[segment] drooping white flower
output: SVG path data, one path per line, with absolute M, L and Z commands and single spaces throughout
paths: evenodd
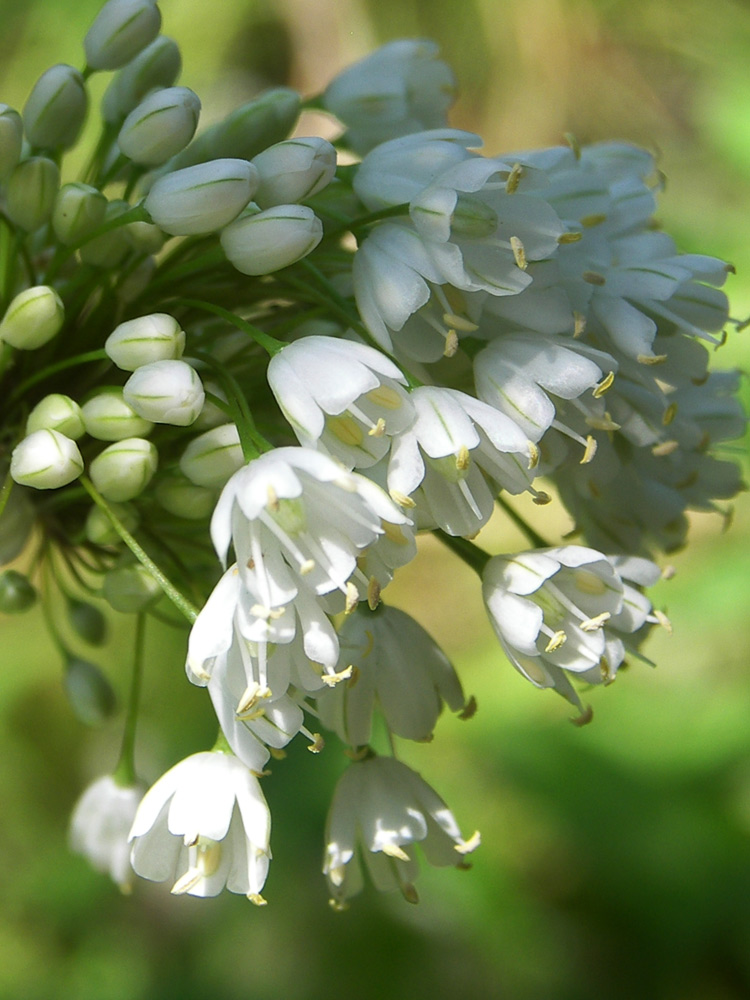
M 138 874 L 153 881 L 172 881 L 172 893 L 206 897 L 217 895 L 225 886 L 232 892 L 244 894 L 257 905 L 265 902 L 260 894 L 267 875 L 270 858 L 270 814 L 258 780 L 244 764 L 234 756 L 219 752 L 201 752 L 186 758 L 163 775 L 147 792 L 138 809 L 130 833 L 132 866 Z
M 75 805 L 71 818 L 69 836 L 71 849 L 85 857 L 96 870 L 107 873 L 123 892 L 130 892 L 134 875 L 130 862 L 130 848 L 128 836 L 137 808 L 146 789 L 139 785 L 120 785 L 111 774 L 99 778 L 88 786 Z
M 612 682 L 627 650 L 622 637 L 636 632 L 647 622 L 654 623 L 659 619 L 651 613 L 650 602 L 626 581 L 631 580 L 640 585 L 651 585 L 659 579 L 660 571 L 656 565 L 644 559 L 623 560 L 619 557 L 608 557 L 593 549 L 575 545 L 570 545 L 509 556 L 501 555 L 490 558 L 483 572 L 483 593 L 490 620 L 506 654 L 519 672 L 539 688 L 551 687 L 581 709 L 581 701 L 567 674 L 575 674 L 588 683 Z
M 419 775 L 404 764 L 392 758 L 373 756 L 348 766 L 336 788 L 328 818 L 323 872 L 326 876 L 334 905 L 342 907 L 347 899 L 361 891 L 363 884 L 360 854 L 376 888 L 381 891 L 400 890 L 408 901 L 416 902 L 418 898 L 413 883 L 419 871 L 413 845 L 419 842 L 427 860 L 431 865 L 465 867 L 464 857 L 479 845 L 479 834 L 465 841 L 452 813 L 446 804 Z
M 282 410 L 302 445 L 313 448 L 319 442 L 327 452 L 350 467 L 366 468 L 380 460 L 388 450 L 390 436 L 404 430 L 414 418 L 414 412 L 403 386 L 406 381 L 398 367 L 381 353 L 364 344 L 325 336 L 309 336 L 291 343 L 272 359 L 268 367 L 268 382 Z
M 352 674 L 318 696 L 317 705 L 323 724 L 336 732 L 346 742 L 355 747 L 367 745 L 371 737 L 373 712 L 377 703 L 391 732 L 404 738 L 421 741 L 429 740 L 445 701 L 454 712 L 464 709 L 465 701 L 460 682 L 449 660 L 434 640 L 411 616 L 394 607 L 382 605 L 374 613 L 357 611 L 346 619 L 339 633 L 341 648 L 338 666 L 340 674 L 350 669 Z

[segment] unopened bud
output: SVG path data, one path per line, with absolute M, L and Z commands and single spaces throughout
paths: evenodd
M 84 533 L 87 540 L 93 544 L 103 546 L 110 546 L 117 545 L 121 539 L 106 512 L 97 506 L 93 506 L 90 510 L 84 526 Z M 140 522 L 137 512 L 130 506 L 114 503 L 110 503 L 110 509 L 127 531 L 131 533 L 136 530 Z
M 208 128 L 183 152 L 176 157 L 173 168 L 181 168 L 211 160 L 215 158 L 237 158 L 249 160 L 271 145 L 285 139 L 293 129 L 300 112 L 300 94 L 288 88 L 275 88 L 236 109 L 222 121 Z
M 84 641 L 93 646 L 102 646 L 106 640 L 107 634 L 107 621 L 101 611 L 91 603 L 75 598 L 69 598 L 67 604 L 68 618 L 73 629 Z
M 256 169 L 247 161 L 239 159 L 218 159 L 172 172 L 158 179 L 151 188 L 143 204 L 153 221 L 163 230 L 173 235 L 188 235 L 209 233 L 221 228 L 233 220 L 249 202 L 257 185 L 258 175 Z
M 65 691 L 75 714 L 79 720 L 88 725 L 95 726 L 101 724 L 116 711 L 116 695 L 110 683 L 99 668 L 93 664 L 77 657 L 71 657 L 67 662 L 63 681 Z
M 310 207 L 299 205 L 278 205 L 273 208 L 240 218 L 222 231 L 220 241 L 227 257 L 236 269 L 247 275 L 258 275 L 271 273 L 291 264 L 310 253 L 321 241 L 323 234 L 322 224 Z
M 136 437 L 123 440 L 109 446 L 92 461 L 90 468 L 91 478 L 95 486 L 106 499 L 121 503 L 136 497 L 144 490 L 151 480 L 156 470 L 158 462 L 158 454 L 155 446 L 145 439 Z
M 125 65 L 147 46 L 158 34 L 161 24 L 161 14 L 154 0 L 107 0 L 84 38 L 84 49 L 88 67 L 99 70 L 113 70 Z
M 42 399 L 30 412 L 26 424 L 26 435 L 42 429 L 49 429 L 57 431 L 73 441 L 81 437 L 85 430 L 81 407 L 69 396 L 62 394 L 50 394 Z
M 0 572 L 0 613 L 11 614 L 26 611 L 36 603 L 37 597 L 36 591 L 25 575 L 12 569 Z
M 121 323 L 108 337 L 104 346 L 106 353 L 118 368 L 131 372 L 142 366 L 158 361 L 179 359 L 183 353 L 185 345 L 185 334 L 176 320 L 170 315 L 163 313 L 154 313 Z
M 51 160 L 44 157 L 31 157 L 20 162 L 7 180 L 6 189 L 6 212 L 15 224 L 28 232 L 33 232 L 50 218 L 60 184 L 60 177 L 57 165 Z
M 83 404 L 81 410 L 86 432 L 97 440 L 110 441 L 121 441 L 128 438 L 142 437 L 152 432 L 153 424 L 136 412 L 124 397 L 122 389 L 113 387 L 96 395 Z
M 5 506 L 0 515 L 0 566 L 7 564 L 17 557 L 23 550 L 30 535 L 35 519 L 36 513 L 34 507 L 29 498 L 29 491 L 15 486 L 6 498 Z M 4 478 L 8 470 L 8 463 L 0 463 L 0 474 Z
M 67 64 L 59 64 L 50 68 L 38 79 L 23 109 L 24 130 L 31 146 L 40 149 L 67 149 L 75 144 L 84 121 L 88 103 L 88 97 L 84 79 L 79 71 Z
M 201 106 L 198 96 L 187 87 L 171 87 L 152 92 L 127 116 L 118 136 L 118 143 L 122 152 L 136 163 L 148 165 L 162 164 L 185 147 L 192 138 L 197 127 Z
M 124 613 L 138 613 L 155 604 L 162 596 L 161 587 L 150 573 L 139 563 L 130 563 L 125 565 L 117 566 L 106 573 L 103 581 L 102 594 L 114 610 Z
M 143 221 L 138 221 L 127 224 L 124 228 L 125 235 L 132 247 L 141 254 L 156 254 L 162 249 L 167 237 L 156 225 Z
M 0 103 L 0 182 L 5 180 L 12 172 L 18 164 L 21 155 L 23 138 L 23 127 L 21 117 L 17 111 L 5 104 Z
M 131 245 L 124 227 L 114 229 L 85 243 L 79 251 L 81 259 L 84 263 L 103 268 L 110 268 L 118 266 L 131 250 Z M 109 203 L 106 208 L 104 221 L 108 222 L 129 211 L 131 207 L 127 201 L 117 199 Z
M 12 452 L 10 468 L 10 474 L 16 483 L 38 489 L 55 489 L 66 485 L 80 476 L 83 471 L 83 459 L 75 442 L 55 430 L 41 429 L 31 434 L 20 442 Z
M 205 395 L 200 377 L 190 365 L 180 360 L 165 360 L 151 363 L 138 368 L 128 380 L 123 389 L 124 398 L 136 412 L 146 419 L 158 423 L 165 423 L 180 426 L 187 426 L 193 423 L 202 409 Z
M 171 514 L 175 516 L 191 520 L 209 519 L 215 506 L 217 497 L 215 490 L 196 485 L 185 478 L 178 476 L 170 476 L 159 483 L 156 490 L 156 497 L 161 506 Z
M 52 217 L 52 224 L 57 239 L 65 245 L 70 246 L 82 242 L 104 222 L 108 199 L 97 189 L 81 182 L 72 182 L 62 186 L 56 196 Z
M 181 68 L 181 58 L 178 46 L 171 38 L 159 35 L 131 61 L 120 69 L 110 82 L 102 100 L 102 118 L 109 124 L 116 124 L 124 120 L 128 115 L 150 91 L 163 87 L 171 87 L 178 78 Z
M 275 144 L 259 154 L 252 160 L 259 173 L 260 181 L 254 199 L 262 209 L 276 205 L 297 203 L 311 197 L 329 184 L 336 172 L 336 151 L 332 144 L 321 138 L 313 137 L 299 137 Z
M 192 441 L 185 450 L 180 460 L 179 466 L 184 475 L 194 484 L 211 488 L 221 488 L 237 470 L 244 465 L 245 461 L 236 425 L 230 423 L 211 429 Z
M 12 300 L 0 324 L 0 341 L 22 350 L 34 350 L 45 344 L 59 332 L 64 322 L 64 306 L 56 291 L 52 287 L 41 285 L 25 289 Z

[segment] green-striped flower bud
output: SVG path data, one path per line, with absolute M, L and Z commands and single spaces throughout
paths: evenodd
M 84 534 L 87 540 L 93 544 L 103 546 L 116 546 L 121 540 L 106 512 L 97 506 L 91 506 L 84 527 Z M 110 503 L 110 509 L 127 531 L 131 533 L 136 530 L 140 522 L 138 514 L 131 506 L 114 503 Z
M 151 90 L 163 87 L 171 87 L 177 79 L 181 70 L 181 58 L 178 46 L 171 38 L 160 35 L 114 76 L 103 96 L 101 108 L 103 120 L 109 124 L 116 124 L 124 120 L 127 116 Z
M 173 235 L 189 235 L 209 233 L 220 229 L 236 218 L 250 200 L 257 184 L 258 173 L 250 163 L 241 159 L 217 159 L 170 173 L 158 179 L 151 188 L 144 204 L 152 219 L 161 229 Z
M 93 646 L 102 646 L 107 639 L 107 622 L 105 617 L 99 609 L 89 602 L 75 598 L 69 598 L 67 602 L 68 619 L 73 629 L 84 641 Z
M 180 471 L 195 485 L 211 488 L 221 488 L 233 474 L 245 465 L 245 461 L 237 429 L 234 424 L 229 423 L 212 429 L 194 439 L 186 448 L 179 462 Z
M 23 109 L 24 130 L 31 146 L 40 149 L 67 149 L 75 144 L 84 121 L 88 104 L 88 96 L 84 79 L 79 71 L 67 64 L 57 64 L 46 71 L 37 81 Z
M 155 604 L 162 597 L 162 589 L 152 575 L 139 563 L 130 563 L 114 567 L 105 574 L 102 587 L 102 594 L 114 610 L 123 613 L 138 613 Z
M 0 324 L 0 340 L 22 350 L 33 350 L 45 344 L 59 332 L 64 322 L 64 305 L 56 291 L 49 286 L 42 285 L 28 288 L 17 294 L 10 304 Z
M 152 479 L 158 464 L 158 453 L 153 444 L 145 439 L 134 437 L 117 442 L 104 449 L 90 464 L 90 475 L 95 486 L 106 499 L 120 503 L 133 499 L 143 491 Z
M 125 228 L 125 233 L 133 249 L 142 254 L 156 254 L 161 250 L 167 238 L 160 228 L 154 224 L 143 221 L 129 223 Z
M 217 494 L 215 490 L 193 484 L 182 476 L 172 475 L 160 481 L 156 488 L 156 499 L 163 508 L 174 516 L 192 520 L 204 520 L 210 517 L 216 504 Z
M 108 199 L 97 189 L 81 182 L 72 182 L 62 186 L 56 196 L 52 217 L 52 224 L 57 239 L 66 246 L 71 246 L 83 241 L 104 222 Z
M 41 429 L 24 438 L 16 447 L 11 454 L 10 475 L 16 483 L 38 489 L 55 489 L 66 485 L 80 476 L 84 466 L 83 459 L 75 442 L 55 430 Z
M 105 351 L 116 366 L 125 371 L 134 371 L 140 367 L 157 361 L 178 359 L 183 355 L 185 344 L 185 334 L 178 323 L 172 316 L 162 313 L 154 313 L 127 321 L 117 326 L 107 339 L 104 346 Z
M 62 394 L 50 394 L 42 399 L 31 411 L 27 419 L 26 428 L 27 435 L 42 429 L 49 429 L 57 431 L 72 440 L 76 440 L 81 437 L 85 430 L 81 407 L 69 396 Z
M 0 103 L 0 182 L 4 181 L 13 171 L 19 163 L 22 149 L 23 135 L 23 127 L 21 117 L 17 111 L 5 104 Z
M 84 38 L 84 49 L 87 63 L 90 68 L 100 70 L 113 70 L 125 65 L 155 39 L 161 26 L 161 14 L 154 0 L 107 0 Z
M 117 703 L 115 693 L 110 683 L 99 668 L 95 665 L 77 657 L 71 657 L 66 665 L 63 683 L 65 691 L 76 717 L 86 725 L 94 726 L 99 725 L 114 714 Z
M 201 106 L 198 96 L 187 87 L 171 87 L 152 92 L 127 116 L 118 136 L 119 149 L 133 161 L 145 165 L 157 165 L 165 162 L 185 147 L 192 138 L 197 127 Z
M 178 155 L 172 165 L 174 170 L 205 162 L 217 158 L 237 158 L 250 160 L 267 147 L 286 138 L 293 129 L 300 112 L 300 94 L 288 88 L 275 88 L 236 109 L 222 121 L 208 128 L 184 151 Z
M 138 368 L 130 377 L 123 388 L 124 399 L 139 415 L 156 423 L 164 423 L 179 426 L 187 426 L 193 423 L 202 409 L 205 397 L 202 383 L 196 371 L 186 362 L 179 360 L 165 360 L 151 363 Z
M 26 576 L 16 570 L 8 569 L 0 573 L 0 612 L 7 614 L 19 613 L 28 610 L 37 602 L 37 592 Z
M 150 433 L 153 429 L 153 424 L 139 415 L 124 398 L 122 389 L 113 387 L 96 395 L 84 403 L 81 410 L 86 432 L 97 440 L 110 441 L 121 441 L 127 438 L 140 438 Z
M 43 157 L 31 157 L 19 163 L 7 180 L 6 191 L 6 210 L 8 215 L 15 224 L 28 232 L 33 232 L 50 218 L 60 184 L 60 175 L 57 165 L 50 159 Z
M 84 263 L 103 268 L 110 268 L 118 266 L 131 251 L 132 247 L 126 231 L 127 226 L 121 226 L 91 240 L 84 244 L 79 251 L 81 259 Z M 131 208 L 128 202 L 121 200 L 114 200 L 106 206 L 104 222 L 108 222 L 123 214 Z
M 297 203 L 311 197 L 329 184 L 336 172 L 336 150 L 328 141 L 317 137 L 299 137 L 275 144 L 254 157 L 253 164 L 259 172 L 260 180 L 254 199 L 262 209 L 277 205 Z
M 299 205 L 279 205 L 258 213 L 245 215 L 225 228 L 221 233 L 220 241 L 227 257 L 236 269 L 247 275 L 258 275 L 271 273 L 291 264 L 310 253 L 321 241 L 323 234 L 322 224 L 310 207 Z

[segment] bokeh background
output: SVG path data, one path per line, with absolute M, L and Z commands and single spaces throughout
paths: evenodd
M 719 515 L 696 515 L 690 549 L 670 558 L 678 573 L 654 595 L 673 620 L 676 634 L 655 636 L 648 649 L 659 669 L 634 665 L 611 688 L 593 692 L 594 722 L 582 730 L 568 724 L 569 708 L 551 693 L 536 691 L 507 665 L 483 618 L 477 581 L 452 556 L 429 544 L 390 592 L 443 642 L 480 707 L 473 722 L 442 718 L 434 745 L 405 748 L 404 758 L 441 790 L 467 833 L 479 826 L 484 840 L 471 872 L 423 872 L 419 907 L 368 891 L 343 915 L 330 911 L 320 870 L 322 833 L 329 792 L 346 761 L 333 743 L 319 758 L 294 745 L 265 786 L 274 814 L 274 860 L 263 911 L 234 896 L 205 901 L 170 897 L 166 886 L 141 885 L 127 898 L 65 849 L 67 817 L 82 787 L 116 762 L 118 730 L 85 730 L 71 717 L 61 690 L 61 667 L 35 613 L 0 622 L 0 998 L 11 1000 L 283 1000 L 480 997 L 514 1000 L 741 1000 L 750 996 L 750 558 L 750 504 L 740 496 L 730 532 Z M 682 249 L 719 255 L 738 267 L 729 285 L 735 318 L 750 315 L 750 5 L 737 0 L 314 0 L 161 0 L 165 29 L 184 49 L 183 83 L 200 93 L 206 123 L 267 86 L 288 83 L 312 95 L 341 67 L 392 37 L 436 38 L 461 83 L 452 123 L 481 132 L 489 153 L 558 143 L 566 131 L 584 142 L 619 137 L 656 149 L 668 180 L 659 215 Z M 146 779 L 213 741 L 214 723 L 206 695 L 185 683 L 181 637 L 151 629 L 139 760 Z M 55 61 L 82 63 L 81 38 L 100 4 L 94 0 L 0 0 L 0 100 L 20 108 L 36 76 Z M 126 688 L 129 636 L 122 631 L 103 665 L 120 691 Z M 748 367 L 749 334 L 738 333 L 714 357 L 718 367 Z M 520 539 L 498 522 L 480 540 L 494 552 L 519 543 Z M 566 528 L 565 514 L 546 508 L 545 532 Z

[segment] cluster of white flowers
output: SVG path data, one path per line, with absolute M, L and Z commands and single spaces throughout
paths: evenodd
M 135 669 L 120 766 L 86 790 L 73 815 L 71 844 L 126 889 L 135 873 L 193 895 L 213 896 L 225 886 L 260 905 L 271 858 L 269 810 L 260 786 L 266 764 L 300 734 L 319 753 L 328 729 L 352 758 L 333 795 L 322 865 L 335 907 L 363 887 L 361 858 L 375 886 L 416 901 L 417 842 L 430 864 L 464 867 L 480 836 L 464 837 L 443 799 L 397 756 L 396 740 L 430 741 L 443 705 L 467 720 L 476 708 L 445 654 L 415 620 L 380 597 L 396 571 L 417 556 L 416 532 L 431 530 L 480 574 L 487 611 L 507 658 L 534 686 L 555 689 L 588 720 L 580 685 L 609 684 L 654 624 L 669 625 L 642 592 L 661 575 L 651 557 L 684 544 L 688 509 L 714 509 L 741 488 L 737 467 L 714 450 L 744 431 L 735 373 L 710 373 L 705 345 L 722 343 L 729 310 L 721 286 L 730 268 L 715 258 L 681 253 L 653 221 L 661 177 L 652 154 L 621 142 L 484 156 L 479 136 L 447 127 L 454 78 L 430 41 L 395 41 L 337 76 L 317 102 L 343 126 L 337 143 L 294 132 L 302 99 L 286 87 L 267 92 L 201 132 L 199 97 L 177 81 L 182 62 L 154 0 L 107 0 L 84 40 L 85 69 L 55 65 L 37 80 L 22 113 L 0 104 L 0 229 L 7 230 L 0 309 L 0 470 L 0 563 L 41 546 L 28 565 L 42 566 L 65 600 L 50 601 L 47 615 L 73 709 L 87 722 L 102 721 L 114 706 L 104 671 L 75 652 L 77 641 L 95 649 L 107 641 L 98 596 L 117 612 L 137 615 Z M 168 616 L 168 599 L 191 624 L 185 668 L 190 682 L 207 688 L 219 725 L 218 744 L 175 765 L 143 795 L 132 764 L 145 615 Z M 114 71 L 101 105 L 101 135 L 82 177 L 66 179 L 64 152 L 76 145 L 88 105 L 88 77 Z M 579 542 L 553 546 L 505 499 L 527 492 L 539 506 L 562 501 L 574 518 Z M 491 555 L 472 540 L 501 507 L 527 532 L 531 551 Z M 0 612 L 22 612 L 35 601 L 34 580 L 11 568 L 0 574 Z M 340 171 L 338 148 L 362 159 Z

